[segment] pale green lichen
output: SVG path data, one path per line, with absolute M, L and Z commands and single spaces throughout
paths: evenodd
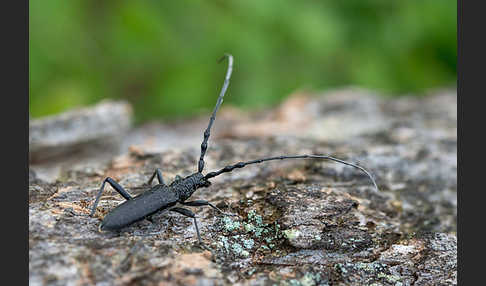
M 250 232 L 254 231 L 255 227 L 253 224 L 249 223 L 244 223 L 243 226 L 244 224 L 244 228 L 247 233 Z
M 286 281 L 282 281 L 280 285 L 291 286 L 314 286 L 319 285 L 319 284 L 321 280 L 320 274 L 318 274 L 306 273 L 302 278 L 298 280 L 296 279 L 291 279 Z
M 276 239 L 280 237 L 281 237 L 280 228 L 280 226 L 276 221 L 274 226 L 275 232 L 275 237 Z
M 235 230 L 239 229 L 240 225 L 241 224 L 237 221 L 233 221 L 231 218 L 227 217 L 224 217 L 223 219 L 224 227 L 226 231 L 231 232 Z
M 281 284 L 281 285 L 288 286 L 301 286 L 300 281 L 295 279 L 291 279 L 287 281 L 283 281 Z
M 227 252 L 229 248 L 229 246 L 228 239 L 226 237 L 222 236 L 220 236 L 220 240 L 219 244 L 223 246 L 226 250 Z
M 312 277 L 308 276 L 305 276 L 300 279 L 300 281 L 301 285 L 304 286 L 312 286 L 316 285 L 316 284 Z
M 258 215 L 255 216 L 255 221 L 257 224 L 258 225 L 263 225 L 263 223 L 262 216 Z
M 315 274 L 315 275 L 311 273 L 306 273 L 300 280 L 302 286 L 312 286 L 316 285 L 320 282 L 321 278 L 319 273 Z
M 250 210 L 248 214 L 248 220 L 251 221 L 255 222 L 257 225 L 258 226 L 263 226 L 263 219 L 261 215 L 257 214 L 255 210 Z
M 375 262 L 367 263 L 359 262 L 355 264 L 355 266 L 356 268 L 364 270 L 370 272 L 376 272 L 385 270 L 387 266 L 386 264 L 382 264 Z
M 254 244 L 254 240 L 252 239 L 245 240 L 244 238 L 243 242 L 243 246 L 244 244 L 245 248 L 249 249 L 253 248 Z
M 334 268 L 338 271 L 344 274 L 348 273 L 347 272 L 347 270 L 343 264 L 339 263 L 338 263 L 334 265 Z
M 387 280 L 389 282 L 396 282 L 402 278 L 396 275 L 390 275 L 383 273 L 378 273 L 377 277 L 379 278 L 383 278 Z
M 293 240 L 300 236 L 300 231 L 292 229 L 287 229 L 289 230 L 284 230 L 283 232 L 286 238 L 290 240 Z
M 264 250 L 274 249 L 276 246 L 276 240 L 283 237 L 283 234 L 280 230 L 280 225 L 276 223 L 268 224 L 263 223 L 263 218 L 254 210 L 250 210 L 247 217 L 247 221 L 243 222 L 234 221 L 228 217 L 223 217 L 222 222 L 223 230 L 229 232 L 233 232 L 234 235 L 228 237 L 218 245 L 224 246 L 226 250 L 230 249 L 234 253 L 239 256 L 246 257 L 250 255 L 249 251 L 250 251 L 254 248 L 256 243 L 254 239 L 266 243 L 260 247 Z M 234 244 L 228 243 L 228 238 L 232 241 L 237 241 L 239 242 Z M 243 232 L 239 232 L 240 229 Z
M 262 233 L 263 229 L 261 228 L 255 228 L 254 232 L 255 236 L 260 237 Z
M 240 256 L 247 257 L 249 256 L 249 252 L 243 249 L 243 247 L 238 243 L 236 243 L 232 245 L 232 250 L 236 255 Z
M 244 226 L 246 232 L 248 233 L 253 232 L 256 237 L 260 237 L 263 233 L 268 233 L 268 230 L 264 228 L 268 225 L 262 223 L 264 222 L 263 221 L 262 216 L 257 214 L 255 210 L 250 210 L 248 214 L 248 219 L 249 223 L 245 223 Z M 252 224 L 251 222 L 255 223 L 256 225 Z
M 253 275 L 256 271 L 256 268 L 252 268 L 250 269 L 245 273 L 248 275 L 249 276 Z

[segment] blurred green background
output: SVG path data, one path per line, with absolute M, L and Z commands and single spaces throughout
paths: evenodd
M 73 107 L 88 105 L 106 98 L 126 99 L 133 104 L 138 122 L 156 118 L 178 118 L 200 112 L 209 112 L 213 107 L 222 84 L 227 63 L 218 64 L 217 60 L 227 51 L 235 56 L 234 72 L 225 102 L 246 108 L 260 108 L 278 103 L 295 90 L 323 91 L 327 89 L 352 85 L 372 89 L 389 95 L 420 94 L 431 88 L 455 86 L 457 50 L 456 24 L 457 2 L 452 0 L 366 1 L 291 1 L 281 0 L 155 1 L 29 0 L 29 43 L 30 113 L 32 118 L 60 112 Z

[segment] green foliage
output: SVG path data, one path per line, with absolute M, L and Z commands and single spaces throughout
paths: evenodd
M 356 85 L 394 94 L 414 92 L 418 93 L 430 88 L 455 84 L 457 51 L 456 30 L 457 2 L 452 0 L 392 1 L 379 0 L 315 1 L 266 0 L 158 1 L 30 0 L 30 52 L 30 112 L 33 117 L 56 113 L 71 107 L 94 103 L 105 98 L 123 98 L 134 104 L 138 121 L 152 118 L 182 116 L 202 110 L 212 110 L 226 71 L 226 63 L 217 65 L 216 60 L 228 51 L 235 56 L 234 72 L 226 101 L 244 107 L 260 107 L 276 103 L 298 89 L 319 90 L 347 85 Z

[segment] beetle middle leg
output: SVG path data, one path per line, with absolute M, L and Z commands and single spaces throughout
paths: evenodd
M 194 219 L 194 223 L 196 230 L 197 235 L 199 243 L 202 247 L 208 250 L 211 250 L 202 242 L 195 214 L 191 211 L 187 209 L 175 207 L 175 208 L 170 209 L 169 211 L 173 211 L 183 215 Z
M 89 216 L 93 216 L 94 214 L 105 186 L 105 183 L 109 183 L 117 192 L 127 200 L 133 199 L 132 198 L 132 197 L 124 188 L 111 178 L 107 177 L 103 182 L 97 195 L 91 211 Z
M 203 200 L 194 200 L 196 201 L 184 202 L 180 203 L 183 205 L 190 206 L 209 206 L 214 209 L 218 211 L 221 214 L 231 216 L 238 216 L 237 214 L 227 213 L 224 212 L 220 209 L 214 205 L 207 201 Z
M 165 185 L 165 182 L 164 182 L 161 170 L 158 168 L 157 168 L 148 181 L 147 185 L 151 185 L 152 182 L 155 177 L 156 175 L 158 180 L 159 184 Z

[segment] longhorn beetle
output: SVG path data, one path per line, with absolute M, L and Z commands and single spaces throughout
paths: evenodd
M 198 166 L 198 171 L 184 178 L 177 176 L 173 182 L 169 185 L 165 184 L 163 179 L 161 170 L 157 168 L 148 181 L 150 186 L 156 175 L 159 183 L 137 196 L 133 197 L 121 186 L 115 181 L 112 178 L 108 177 L 103 181 L 89 215 L 93 216 L 106 183 L 110 184 L 126 201 L 119 205 L 108 213 L 104 218 L 99 228 L 101 230 L 117 231 L 135 222 L 145 219 L 151 220 L 151 216 L 160 211 L 168 209 L 188 217 L 193 218 L 199 243 L 201 246 L 206 247 L 202 242 L 197 223 L 195 214 L 191 211 L 187 209 L 174 206 L 178 203 L 185 206 L 208 206 L 225 215 L 235 215 L 225 213 L 208 201 L 202 200 L 186 201 L 197 189 L 210 186 L 211 182 L 208 180 L 224 173 L 230 172 L 235 169 L 244 167 L 251 164 L 256 164 L 268 161 L 288 159 L 299 159 L 308 158 L 329 160 L 354 167 L 364 172 L 371 180 L 376 190 L 379 190 L 375 181 L 369 172 L 360 166 L 330 156 L 318 155 L 300 155 L 282 156 L 263 158 L 245 162 L 240 162 L 233 165 L 229 165 L 217 171 L 210 172 L 205 175 L 202 174 L 204 167 L 204 157 L 208 147 L 207 143 L 210 136 L 210 131 L 215 119 L 216 114 L 223 101 L 223 98 L 228 87 L 233 67 L 233 58 L 231 54 L 226 54 L 219 60 L 222 61 L 226 56 L 228 59 L 228 67 L 223 86 L 211 116 L 203 138 Z

